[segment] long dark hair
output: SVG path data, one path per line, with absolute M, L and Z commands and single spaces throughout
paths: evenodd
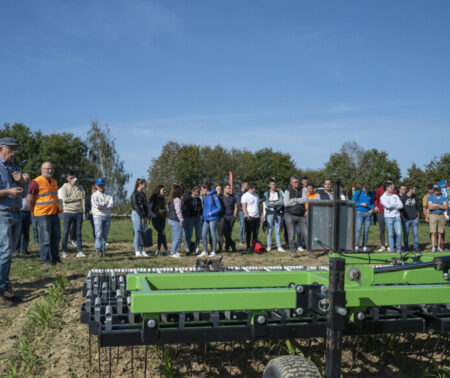
M 155 196 L 159 195 L 162 188 L 165 188 L 165 186 L 160 184 L 156 186 L 152 194 L 152 197 Z
M 134 191 L 137 191 L 139 186 L 144 183 L 146 183 L 146 180 L 144 179 L 138 178 L 136 181 Z
M 173 183 L 172 188 L 168 199 L 168 203 L 169 203 L 173 202 L 175 198 L 180 198 L 183 193 L 183 190 L 181 186 L 182 185 L 174 184 Z

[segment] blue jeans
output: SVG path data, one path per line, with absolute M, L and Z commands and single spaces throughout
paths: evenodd
M 268 226 L 267 242 L 267 246 L 270 247 L 272 243 L 272 235 L 273 227 L 275 227 L 275 236 L 276 240 L 277 248 L 281 248 L 282 247 L 281 242 L 280 231 L 280 227 L 282 223 L 282 218 L 284 217 L 280 214 L 274 213 L 267 213 L 266 218 Z
M 147 222 L 143 223 L 140 217 L 136 211 L 132 210 L 131 220 L 132 220 L 134 232 L 134 243 L 135 251 L 144 251 L 145 249 L 144 247 L 139 245 L 139 231 L 143 232 L 147 230 Z
M 19 212 L 0 212 L 0 295 L 3 295 L 6 286 L 10 285 L 9 277 L 11 265 L 11 257 L 17 245 L 21 230 L 21 220 L 22 214 Z
M 77 247 L 77 251 L 80 252 L 82 251 L 82 231 L 83 213 L 63 213 L 63 228 L 62 247 L 62 251 L 65 252 L 67 251 L 67 244 L 69 233 L 70 226 L 74 223 L 74 226 L 76 231 Z
M 370 224 L 371 214 L 368 212 L 358 211 L 356 212 L 355 229 L 355 247 L 358 247 L 359 245 L 362 228 L 363 224 L 364 226 L 363 248 L 367 246 Z
M 217 224 L 218 220 L 214 220 L 208 221 L 204 220 L 202 232 L 203 248 L 204 251 L 207 251 L 207 247 L 208 245 L 207 240 L 208 230 L 209 230 L 211 235 L 212 241 L 212 251 L 216 252 L 214 251 L 216 250 L 217 238 L 216 232 Z
M 27 211 L 23 211 L 22 213 L 21 211 L 22 217 L 22 221 L 21 232 L 17 243 L 16 250 L 18 252 L 27 252 L 30 239 L 31 212 Z
M 385 221 L 388 233 L 388 241 L 389 247 L 392 253 L 394 250 L 394 232 L 395 232 L 397 252 L 401 251 L 401 228 L 402 228 L 400 215 L 399 216 L 395 218 L 389 217 L 385 217 Z
M 244 242 L 243 232 L 245 223 L 245 215 L 243 211 L 239 211 L 238 215 L 239 217 L 239 224 L 240 222 L 239 229 L 239 239 L 241 244 L 245 243 Z
M 176 220 L 169 219 L 168 221 L 168 225 L 170 226 L 172 233 L 172 244 L 170 253 L 173 254 L 179 251 L 181 247 L 182 237 L 183 230 L 180 224 L 180 221 Z
M 404 221 L 403 226 L 404 246 L 405 250 L 409 250 L 408 238 L 409 240 L 409 230 L 412 229 L 413 239 L 413 247 L 414 251 L 419 249 L 418 238 L 418 226 L 419 222 L 418 219 L 411 219 L 413 220 L 408 220 Z
M 111 218 L 109 217 L 94 217 L 95 237 L 95 248 L 96 250 L 101 252 L 105 252 L 106 241 L 109 233 L 110 228 Z
M 202 232 L 201 217 L 197 216 L 199 217 L 188 217 L 184 218 L 183 225 L 183 229 L 184 229 L 186 249 L 189 250 L 193 232 L 195 227 L 195 242 L 196 248 L 200 248 L 201 238 Z
M 52 215 L 48 215 L 36 216 L 35 218 L 39 227 L 40 241 L 40 255 L 42 264 L 47 263 L 55 263 L 60 261 L 59 254 L 59 243 L 61 235 L 61 229 L 60 218 L 56 213 Z

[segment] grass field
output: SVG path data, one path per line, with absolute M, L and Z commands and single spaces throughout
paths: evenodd
M 11 308 L 0 310 L 0 327 L 2 334 L 0 349 L 0 376 L 18 377 L 23 376 L 65 377 L 98 376 L 96 354 L 92 355 L 95 362 L 89 367 L 87 328 L 79 322 L 80 308 L 82 302 L 81 289 L 89 270 L 95 268 L 159 267 L 170 266 L 193 266 L 196 260 L 194 256 L 176 259 L 166 256 L 153 257 L 155 246 L 149 249 L 151 257 L 138 259 L 134 257 L 134 249 L 132 243 L 132 225 L 130 220 L 118 220 L 112 222 L 106 259 L 99 259 L 95 254 L 90 223 L 85 221 L 83 227 L 83 249 L 88 256 L 82 259 L 75 258 L 76 248 L 69 247 L 69 257 L 56 266 L 42 267 L 39 262 L 38 246 L 30 242 L 30 256 L 21 255 L 13 258 L 11 276 L 13 288 L 23 299 Z M 241 377 L 260 376 L 267 361 L 280 353 L 303 353 L 319 364 L 323 364 L 324 341 L 317 339 L 310 341 L 293 341 L 291 346 L 285 342 L 263 342 L 230 346 L 218 343 L 202 347 L 197 346 L 157 348 L 149 348 L 149 376 L 198 376 L 203 377 L 232 375 Z M 429 358 L 406 357 L 397 353 L 392 340 L 372 337 L 358 340 L 364 346 L 356 348 L 355 340 L 347 340 L 343 366 L 347 376 L 383 376 L 388 377 L 427 376 L 448 376 L 448 364 L 441 365 L 442 357 L 436 356 Z M 293 260 L 288 253 L 272 252 L 259 255 L 234 253 L 224 254 L 223 265 L 328 265 L 328 259 L 325 254 L 314 260 L 306 256 Z M 121 347 L 121 358 L 114 363 L 114 376 L 131 376 L 129 350 Z M 427 225 L 419 225 L 419 239 L 421 248 L 426 253 L 430 249 Z M 137 376 L 142 376 L 143 352 L 136 347 L 134 368 Z M 369 246 L 374 251 L 378 246 L 378 226 L 370 229 Z M 417 335 L 416 340 L 419 346 L 424 335 Z M 229 367 L 224 367 L 224 360 L 233 360 Z M 234 230 L 234 240 L 238 239 L 236 223 Z M 358 359 L 355 363 L 355 351 L 360 350 Z M 265 236 L 261 231 L 259 239 L 265 242 Z M 170 245 L 171 234 L 168 227 L 167 236 Z M 445 231 L 450 236 L 450 226 Z M 172 364 L 167 356 L 172 356 Z

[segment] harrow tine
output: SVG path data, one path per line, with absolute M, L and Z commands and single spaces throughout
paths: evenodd
M 134 348 L 135 347 L 131 346 L 131 376 L 135 375 L 134 374 Z
M 98 348 L 97 346 L 98 352 L 98 362 L 99 378 L 101 375 L 101 351 L 100 344 L 98 341 Z
M 145 348 L 144 363 L 144 378 L 146 378 L 147 370 L 147 359 L 148 347 L 146 344 Z
M 109 378 L 111 378 L 112 374 L 111 363 L 112 358 L 111 355 L 111 347 L 108 347 L 109 357 Z
M 119 351 L 120 347 L 117 347 L 117 352 L 116 361 L 116 365 L 118 365 L 119 361 Z
M 89 342 L 88 340 L 89 357 L 89 369 L 91 369 L 92 365 L 92 360 L 91 355 L 92 351 L 91 340 L 91 336 L 89 332 L 89 329 L 88 332 L 88 338 Z

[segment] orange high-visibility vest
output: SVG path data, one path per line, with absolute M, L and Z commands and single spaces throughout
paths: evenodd
M 39 190 L 38 195 L 37 193 L 33 214 L 35 216 L 49 215 L 58 214 L 61 212 L 58 195 L 58 186 L 57 181 L 52 178 L 50 184 L 47 179 L 42 176 L 39 176 L 33 180 L 38 184 Z

